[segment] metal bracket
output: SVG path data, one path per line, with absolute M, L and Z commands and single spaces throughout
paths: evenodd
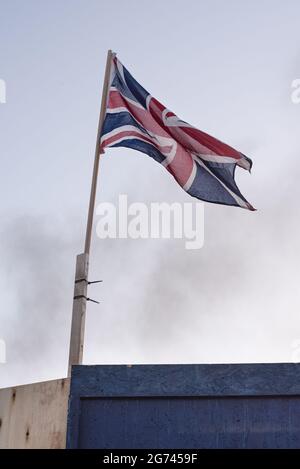
M 82 282 L 86 282 L 87 285 L 103 282 L 101 281 L 103 280 L 89 281 L 85 278 L 83 278 L 75 280 L 75 284 L 82 283 Z M 101 304 L 97 301 L 87 297 L 84 295 L 76 295 L 78 296 L 74 296 L 74 300 L 82 298 L 86 299 L 86 301 L 90 301 L 97 304 Z
M 78 296 L 74 296 L 74 300 L 83 298 L 87 300 L 85 301 L 90 301 L 96 303 L 96 304 L 100 304 L 101 303 L 97 301 L 87 297 L 84 295 L 76 295 Z
M 75 280 L 75 284 L 81 283 L 82 282 L 86 282 L 88 285 L 92 284 L 99 283 L 103 282 L 103 280 L 89 281 L 87 279 L 83 278 L 81 279 Z
M 83 282 L 87 282 L 88 284 L 88 281 L 84 278 L 80 279 L 75 280 L 75 284 L 77 284 Z

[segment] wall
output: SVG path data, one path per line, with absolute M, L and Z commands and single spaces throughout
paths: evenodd
M 59 448 L 65 448 L 66 438 L 66 431 L 67 411 L 70 383 L 69 379 L 61 379 L 51 381 L 31 384 L 10 388 L 0 389 L 0 448 Z
M 186 365 L 137 365 L 129 367 L 120 365 L 86 366 L 74 366 L 72 373 L 68 420 L 67 447 L 72 448 L 249 448 L 300 448 L 300 364 L 279 364 Z

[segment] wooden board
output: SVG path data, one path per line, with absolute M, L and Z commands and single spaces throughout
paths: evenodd
M 93 448 L 114 449 L 154 448 L 158 449 L 243 448 L 300 448 L 300 363 L 277 363 L 273 364 L 145 365 L 134 365 L 130 367 L 122 365 L 76 366 L 72 367 L 72 373 L 68 420 L 67 447 L 87 449 Z
M 82 363 L 84 336 L 85 320 L 87 297 L 89 258 L 88 254 L 84 253 L 77 256 L 76 263 L 75 281 L 72 316 L 69 355 L 69 361 L 68 376 L 72 375 L 71 374 L 72 365 Z
M 0 389 L 0 448 L 32 448 L 36 449 L 41 448 L 45 448 L 56 449 L 65 448 L 66 440 L 66 431 L 67 411 L 70 379 L 59 379 L 57 380 L 31 384 L 9 388 Z

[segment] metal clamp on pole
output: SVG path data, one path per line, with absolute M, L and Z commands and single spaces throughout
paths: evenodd
M 83 278 L 81 279 L 75 280 L 75 284 L 81 283 L 82 282 L 86 282 L 87 284 L 87 285 L 99 283 L 103 282 L 103 280 L 89 281 L 87 279 Z
M 100 302 L 87 297 L 84 295 L 77 295 L 76 297 L 75 295 L 73 299 L 75 300 L 83 298 L 87 300 L 85 301 L 90 301 L 96 303 L 96 304 L 100 304 Z

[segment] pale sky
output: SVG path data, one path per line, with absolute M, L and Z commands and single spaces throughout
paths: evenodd
M 243 195 L 259 210 L 253 213 L 238 208 L 205 204 L 205 246 L 197 251 L 187 251 L 182 240 L 101 240 L 93 235 L 90 280 L 104 279 L 102 285 L 90 287 L 89 296 L 102 301 L 100 305 L 88 304 L 84 357 L 84 363 L 220 363 L 293 361 L 300 344 L 300 240 L 299 203 L 300 150 L 299 135 L 300 106 L 291 101 L 292 81 L 300 77 L 300 3 L 296 0 L 157 1 L 133 0 L 108 2 L 97 0 L 0 0 L 0 78 L 6 82 L 6 104 L 0 104 L 1 212 L 0 239 L 0 283 L 1 287 L 0 338 L 6 342 L 7 364 L 0 364 L 0 387 L 64 377 L 67 369 L 75 258 L 83 249 L 88 200 L 103 76 L 107 50 L 112 49 L 141 85 L 184 120 L 237 148 L 253 160 L 252 175 L 237 168 L 236 178 Z M 122 148 L 108 150 L 101 162 L 97 201 L 116 202 L 120 194 L 127 194 L 130 202 L 195 202 L 175 182 L 165 169 L 143 154 Z

